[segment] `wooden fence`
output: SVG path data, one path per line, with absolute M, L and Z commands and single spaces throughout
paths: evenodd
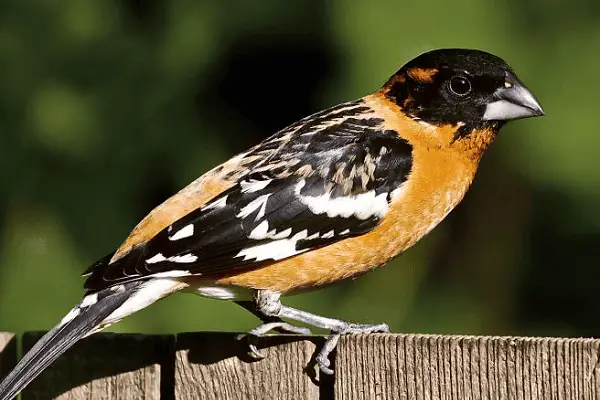
M 342 338 L 334 355 L 336 374 L 332 377 L 320 375 L 312 362 L 315 351 L 324 339 L 320 337 L 269 336 L 260 340 L 259 345 L 268 357 L 256 362 L 248 357 L 246 343 L 236 339 L 236 334 L 201 332 L 172 336 L 113 334 L 98 334 L 79 343 L 45 372 L 24 391 L 22 400 L 44 400 L 57 398 L 62 400 L 105 399 L 182 399 L 405 399 L 476 400 L 515 399 L 600 400 L 600 340 L 584 339 L 452 336 L 388 334 L 355 335 Z M 0 332 L 0 376 L 7 373 L 17 358 L 17 347 L 14 335 Z M 40 333 L 26 333 L 22 340 L 23 350 L 29 349 L 39 337 Z

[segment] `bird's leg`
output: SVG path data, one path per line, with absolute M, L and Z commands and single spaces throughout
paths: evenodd
M 274 322 L 278 322 L 282 321 L 280 318 L 266 315 L 260 312 L 257 308 L 255 301 L 250 300 L 248 301 L 236 301 L 234 302 L 248 311 L 261 320 L 265 324 Z
M 250 341 L 249 346 L 250 348 L 249 355 L 256 359 L 261 359 L 265 357 L 257 348 L 256 343 L 252 342 L 253 338 L 264 336 L 267 333 L 272 330 L 282 333 L 291 333 L 303 335 L 309 335 L 312 333 L 309 328 L 300 327 L 284 322 L 280 317 L 267 315 L 258 310 L 256 301 L 237 301 L 236 303 L 260 319 L 264 323 L 246 334 L 242 336 L 248 337 Z
M 324 329 L 330 330 L 333 333 L 328 338 L 316 357 L 316 361 L 321 371 L 327 374 L 333 374 L 333 370 L 329 368 L 330 364 L 328 356 L 336 346 L 341 334 L 358 333 L 389 332 L 389 327 L 385 324 L 362 324 L 350 323 L 346 321 L 324 317 L 290 307 L 281 304 L 279 293 L 263 290 L 258 290 L 255 295 L 255 308 L 258 313 L 268 317 L 275 317 L 281 321 L 281 318 L 286 318 Z M 262 326 L 250 332 L 251 335 L 260 336 Z

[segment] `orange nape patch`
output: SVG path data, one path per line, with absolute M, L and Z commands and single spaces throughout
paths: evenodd
M 392 86 L 395 84 L 403 84 L 406 82 L 406 78 L 405 74 L 401 73 L 400 73 L 392 76 L 388 81 L 385 86 Z
M 429 83 L 433 81 L 433 77 L 438 73 L 438 69 L 432 68 L 421 68 L 415 67 L 408 70 L 408 75 L 413 79 L 420 82 L 425 83 Z

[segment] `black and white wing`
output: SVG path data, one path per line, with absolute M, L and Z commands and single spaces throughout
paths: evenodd
M 131 249 L 126 255 L 113 263 L 99 262 L 91 270 L 85 286 L 91 292 L 118 283 L 154 276 L 171 277 L 199 274 L 205 276 L 229 274 L 232 270 L 257 268 L 346 238 L 363 234 L 373 229 L 387 213 L 392 194 L 406 179 L 412 166 L 411 146 L 394 131 L 383 128 L 383 120 L 372 116 L 372 110 L 359 101 L 343 104 L 300 121 L 252 149 L 246 156 L 253 161 L 245 166 L 250 169 L 234 186 L 215 197 L 204 206 L 179 219 L 148 241 Z

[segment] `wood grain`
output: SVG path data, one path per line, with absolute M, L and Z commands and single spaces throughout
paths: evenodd
M 147 399 L 145 400 L 173 399 L 171 376 L 172 378 L 174 362 L 174 336 L 155 336 L 115 334 L 97 334 L 78 343 L 46 370 L 23 391 L 22 400 L 48 400 L 53 399 L 70 400 Z M 41 333 L 26 333 L 23 338 L 24 351 L 28 350 L 41 337 Z
M 0 332 L 0 379 L 4 376 L 9 373 L 16 363 L 17 357 L 16 336 L 11 333 Z
M 340 341 L 336 358 L 335 399 L 353 399 L 498 400 L 576 400 L 600 399 L 600 374 L 599 359 L 600 341 L 591 339 L 532 338 L 378 334 L 347 336 Z
M 322 342 L 322 338 L 307 338 L 284 336 L 277 336 L 262 338 L 256 343 L 266 356 L 263 360 L 255 361 L 247 356 L 249 342 L 236 339 L 237 334 L 227 333 L 191 333 L 178 335 L 175 374 L 175 392 L 177 400 L 197 400 L 201 399 L 220 400 L 304 399 L 311 400 L 320 398 L 319 378 L 315 376 L 315 367 L 309 365 L 316 348 L 314 341 Z M 331 380 L 325 384 L 331 386 Z
M 201 332 L 178 335 L 177 342 L 173 336 L 155 336 L 99 334 L 81 342 L 49 368 L 25 390 L 23 399 L 47 400 L 57 398 L 63 400 L 130 399 L 195 400 L 326 399 L 513 400 L 600 400 L 600 340 L 590 339 L 500 337 L 451 336 L 396 334 L 351 335 L 341 339 L 335 355 L 335 374 L 332 379 L 319 375 L 311 360 L 323 341 L 322 337 L 272 336 L 259 339 L 257 345 L 266 355 L 266 359 L 255 361 L 247 356 L 247 341 L 236 339 L 237 334 Z M 0 373 L 6 373 L 15 361 L 16 346 L 13 334 L 0 334 Z M 31 347 L 41 334 L 25 334 L 24 339 L 25 350 Z

